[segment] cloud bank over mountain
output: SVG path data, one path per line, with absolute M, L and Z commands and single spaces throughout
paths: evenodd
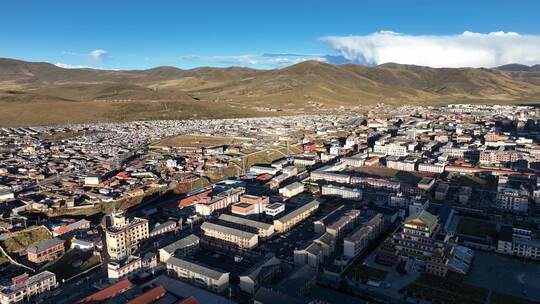
M 461 34 L 453 35 L 410 35 L 387 31 L 380 31 L 367 35 L 335 36 L 322 37 L 321 40 L 346 59 L 352 62 L 371 65 L 376 65 L 391 62 L 436 67 L 493 67 L 513 63 L 517 63 L 531 65 L 540 63 L 540 35 L 524 35 L 513 32 L 505 32 L 477 33 L 467 31 Z

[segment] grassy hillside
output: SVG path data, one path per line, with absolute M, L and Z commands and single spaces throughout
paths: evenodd
M 497 69 L 449 68 L 433 68 L 389 63 L 374 67 L 369 67 L 351 64 L 341 65 L 331 65 L 314 61 L 308 61 L 284 68 L 272 70 L 257 70 L 245 68 L 213 68 L 205 67 L 187 70 L 170 67 L 159 67 L 147 70 L 113 71 L 86 69 L 65 69 L 46 63 L 36 63 L 0 58 L 0 125 L 4 126 L 103 121 L 123 121 L 139 119 L 169 119 L 264 116 L 326 111 L 341 106 L 354 107 L 383 102 L 390 104 L 442 104 L 462 102 L 501 103 L 538 103 L 540 99 L 540 78 L 538 68 L 515 65 L 501 67 Z

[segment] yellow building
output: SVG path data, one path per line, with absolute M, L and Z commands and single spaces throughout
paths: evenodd
M 319 208 L 320 202 L 316 200 L 314 200 L 298 208 L 278 219 L 274 220 L 274 228 L 277 233 L 281 233 L 285 232 L 289 230 L 297 224 L 308 217 L 312 214 Z
M 114 211 L 109 217 L 109 221 L 105 230 L 106 238 L 107 251 L 110 257 L 115 260 L 119 260 L 128 256 L 136 247 L 139 242 L 149 237 L 149 225 L 148 220 L 140 218 L 135 218 L 130 221 L 126 220 L 123 212 Z

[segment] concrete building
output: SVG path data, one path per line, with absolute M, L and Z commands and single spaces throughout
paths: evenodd
M 308 217 L 312 214 L 319 208 L 320 202 L 316 200 L 314 200 L 296 209 L 285 215 L 280 218 L 274 220 L 274 228 L 276 232 L 281 233 L 285 232 L 289 230 L 297 224 Z
M 186 281 L 198 287 L 201 287 L 217 293 L 223 293 L 229 286 L 229 272 L 224 272 L 220 270 L 214 269 L 186 259 L 174 257 L 170 257 L 166 263 L 166 267 L 169 274 Z
M 120 260 L 130 255 L 132 251 L 136 248 L 139 242 L 149 237 L 149 227 L 148 220 L 140 218 L 135 218 L 130 221 L 126 220 L 124 213 L 120 211 L 114 211 L 110 216 L 110 222 L 105 229 L 107 251 L 110 257 L 115 260 Z
M 238 246 L 240 248 L 246 249 L 250 249 L 254 247 L 258 244 L 258 238 L 257 234 L 216 224 L 209 222 L 204 222 L 201 226 L 201 230 L 203 231 L 205 236 L 223 241 L 232 245 Z
M 398 142 L 394 142 L 396 143 L 376 143 L 373 148 L 373 152 L 377 154 L 383 155 L 398 156 L 406 156 L 407 154 L 407 147 L 404 143 Z
M 48 240 L 37 245 L 28 247 L 27 250 L 27 254 L 28 260 L 34 263 L 42 263 L 46 261 L 50 261 L 54 260 L 62 255 L 65 251 L 64 241 L 57 238 L 52 239 Z
M 304 191 L 304 184 L 303 184 L 299 182 L 295 182 L 293 183 L 288 185 L 284 187 L 279 189 L 279 193 L 283 196 L 287 198 L 289 198 L 301 193 Z
M 241 228 L 247 229 L 256 233 L 259 238 L 263 239 L 271 237 L 274 233 L 274 228 L 272 224 L 257 221 L 235 216 L 232 216 L 227 214 L 223 214 L 219 216 L 219 220 L 224 221 L 230 223 L 234 226 Z
M 265 284 L 270 283 L 281 273 L 281 262 L 277 257 L 271 256 L 266 258 L 249 269 L 239 276 L 239 284 L 240 290 L 249 294 L 254 294 L 259 287 Z
M 363 224 L 344 238 L 344 255 L 352 259 L 362 253 L 372 240 L 376 238 L 382 231 L 383 221 L 383 215 L 379 213 L 367 222 Z
M 340 197 L 344 199 L 359 200 L 357 201 L 362 200 L 362 191 L 361 189 L 342 186 L 333 185 L 331 184 L 326 184 L 328 185 L 323 185 L 321 188 L 321 193 L 322 195 L 331 196 L 336 196 Z
M 230 189 L 218 194 L 212 198 L 206 197 L 200 199 L 195 205 L 195 210 L 198 214 L 203 216 L 207 216 L 211 215 L 214 211 L 226 208 L 230 205 L 239 201 L 241 195 L 245 193 L 245 189 L 241 187 Z
M 524 213 L 528 211 L 529 200 L 529 196 L 527 191 L 522 189 L 518 189 L 507 186 L 502 186 L 500 185 L 497 190 L 496 200 L 495 205 L 496 208 L 503 210 L 515 212 Z
M 57 284 L 55 274 L 49 271 L 44 271 L 33 275 L 25 274 L 15 277 L 11 280 L 11 284 L 3 288 L 0 288 L 0 304 L 11 304 L 27 302 L 31 302 L 34 297 L 57 287 Z
M 265 213 L 266 215 L 274 217 L 285 211 L 285 204 L 281 203 L 273 203 L 271 204 L 266 206 L 265 209 Z
M 361 212 L 360 210 L 352 209 L 346 212 L 337 220 L 326 227 L 326 232 L 330 234 L 335 238 L 339 240 L 356 225 L 360 216 Z
M 240 196 L 240 202 L 232 205 L 231 210 L 232 214 L 238 214 L 243 216 L 263 213 L 265 208 L 269 203 L 269 197 L 265 196 L 258 196 L 244 194 L 244 195 Z
M 195 252 L 199 247 L 200 241 L 199 237 L 193 234 L 189 235 L 172 243 L 158 250 L 159 258 L 160 262 L 165 263 L 170 257 L 175 255 L 175 253 L 183 256 Z
M 110 261 L 107 265 L 107 272 L 109 281 L 114 283 L 142 270 L 142 262 L 141 258 L 134 256 L 130 256 L 120 261 Z

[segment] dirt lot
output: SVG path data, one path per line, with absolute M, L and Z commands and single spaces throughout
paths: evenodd
M 191 147 L 198 148 L 218 146 L 228 144 L 240 144 L 246 141 L 230 137 L 211 136 L 203 135 L 180 135 L 182 136 L 177 136 L 166 139 L 154 145 L 156 146 L 175 147 Z

